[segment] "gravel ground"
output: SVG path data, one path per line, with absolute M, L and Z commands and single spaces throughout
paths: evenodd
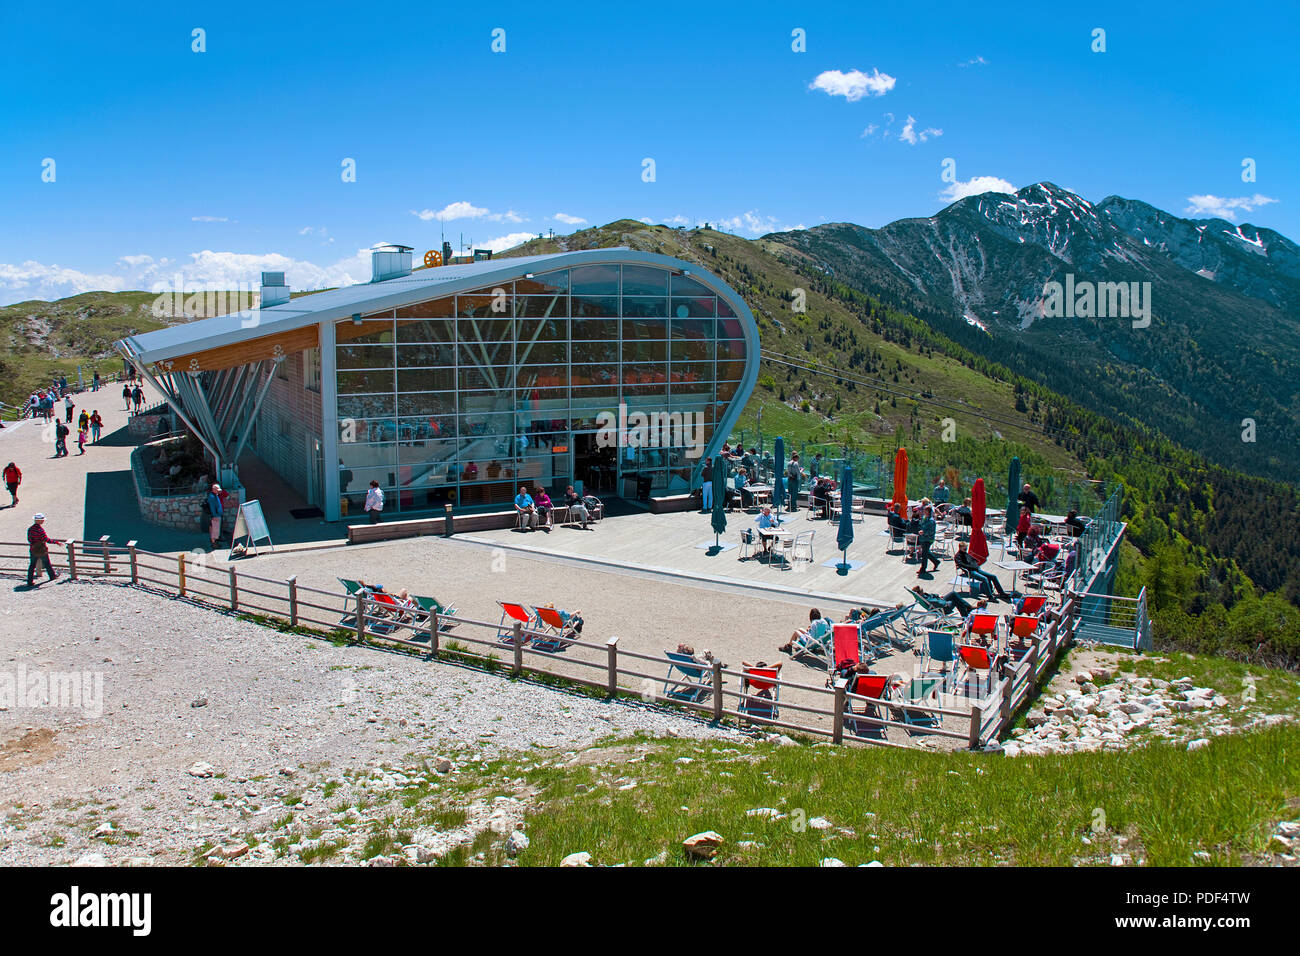
M 494 755 L 530 753 L 539 761 L 565 759 L 611 735 L 636 733 L 735 738 L 734 733 L 630 704 L 616 704 L 394 653 L 284 634 L 188 604 L 124 587 L 62 580 L 28 593 L 0 585 L 0 612 L 4 617 L 0 682 L 34 674 L 87 672 L 102 675 L 102 705 L 39 708 L 16 698 L 0 704 L 0 865 L 192 862 L 196 849 L 215 846 L 219 857 L 233 837 L 265 829 L 285 813 L 321 814 L 335 788 L 390 786 L 435 779 L 445 757 L 453 769 Z M 523 814 L 472 803 L 466 806 L 470 826 L 502 828 Z M 272 862 L 264 843 L 240 862 Z

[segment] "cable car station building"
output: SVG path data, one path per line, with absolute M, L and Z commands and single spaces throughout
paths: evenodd
M 358 517 L 371 479 L 385 491 L 385 518 L 418 517 L 451 503 L 460 511 L 508 509 L 521 484 L 560 493 L 571 483 L 590 493 L 630 497 L 682 494 L 697 486 L 703 459 L 715 453 L 732 428 L 757 379 L 759 344 L 754 317 L 738 295 L 713 274 L 683 260 L 621 248 L 478 261 L 411 271 L 411 249 L 388 245 L 374 251 L 371 282 L 290 299 L 282 274 L 264 272 L 260 308 L 176 325 L 119 341 L 117 349 L 160 390 L 176 414 L 206 447 L 224 484 L 236 485 L 238 458 L 250 449 L 330 521 Z

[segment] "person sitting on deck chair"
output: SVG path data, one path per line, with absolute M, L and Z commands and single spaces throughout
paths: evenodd
M 948 612 L 956 610 L 963 619 L 967 618 L 973 610 L 984 609 L 988 607 L 988 598 L 981 598 L 973 605 L 963 596 L 952 590 L 943 596 L 925 591 L 918 587 L 906 589 L 912 593 L 925 598 L 932 602 L 938 602 L 943 605 Z
M 819 609 L 811 608 L 809 615 L 809 626 L 805 629 L 798 629 L 793 632 L 790 641 L 777 649 L 782 652 L 789 653 L 793 656 L 812 651 L 814 647 L 821 648 L 824 653 L 827 649 L 833 622 L 823 616 Z

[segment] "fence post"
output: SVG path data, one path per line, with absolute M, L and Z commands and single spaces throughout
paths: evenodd
M 430 611 L 429 622 L 430 658 L 437 658 L 439 653 L 440 629 L 440 624 L 439 615 L 436 609 Z
M 134 586 L 138 584 L 138 575 L 137 552 L 136 547 L 138 543 L 134 540 L 130 540 L 127 545 L 129 552 L 131 578 L 131 582 Z
M 67 542 L 67 549 L 69 572 L 70 577 L 73 581 L 77 579 L 75 552 L 75 548 L 76 542 L 70 538 Z
M 617 664 L 617 654 L 618 636 L 611 636 L 607 641 L 607 691 L 610 697 L 616 696 L 618 671 Z
M 512 676 L 518 677 L 522 671 L 523 649 L 522 623 L 516 621 L 513 626 L 513 653 Z
M 1010 727 L 1012 712 L 1011 708 L 1013 696 L 1013 681 L 1011 677 L 1004 677 L 1001 689 L 999 735 Z
M 291 626 L 296 628 L 298 625 L 297 579 L 296 575 L 287 578 L 289 611 Z
M 1028 696 L 1031 697 L 1036 693 L 1038 685 L 1038 669 L 1039 641 L 1034 641 L 1031 646 L 1026 658 L 1028 666 L 1028 672 L 1027 676 L 1028 684 Z
M 229 569 L 229 577 L 230 599 L 232 613 L 238 610 L 238 600 L 237 573 L 235 567 L 231 566 Z
M 843 743 L 844 716 L 847 682 L 844 678 L 840 678 L 835 681 L 834 688 L 833 721 L 832 742 L 838 744 Z
M 182 552 L 178 557 L 178 597 L 186 597 L 186 587 L 185 564 L 187 552 Z
M 356 613 L 356 643 L 364 643 L 365 629 L 365 592 L 359 590 L 356 595 L 357 604 Z
M 99 539 L 102 547 L 104 572 L 106 575 L 111 573 L 111 561 L 109 549 L 109 545 L 110 535 L 104 535 Z
M 712 665 L 713 703 L 713 718 L 714 722 L 721 721 L 723 713 L 722 668 L 721 660 L 715 659 Z
M 968 743 L 969 749 L 975 749 L 979 747 L 983 720 L 983 713 L 981 707 L 973 704 L 972 708 Z

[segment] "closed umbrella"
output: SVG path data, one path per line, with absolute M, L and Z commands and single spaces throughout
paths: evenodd
M 908 456 L 905 448 L 901 447 L 896 452 L 893 481 L 893 497 L 891 501 L 891 506 L 898 505 L 899 514 L 906 518 L 909 501 L 907 490 Z
M 981 564 L 989 557 L 989 550 L 983 529 L 986 516 L 986 492 L 984 482 L 982 478 L 976 480 L 972 492 L 972 527 L 968 549 L 972 557 Z
M 851 467 L 845 465 L 840 491 L 841 495 L 840 503 L 841 511 L 837 536 L 837 547 L 843 552 L 843 560 L 839 566 L 840 570 L 847 571 L 851 568 L 847 558 L 847 549 L 854 540 L 854 534 L 852 526 L 852 499 L 853 475 Z
M 712 475 L 713 493 L 711 516 L 711 522 L 715 535 L 715 547 L 719 546 L 718 538 L 726 531 L 727 523 L 724 507 L 726 496 L 726 465 L 721 455 L 715 455 L 713 462 L 713 471 Z
M 1005 521 L 1005 533 L 1009 537 L 1015 532 L 1019 517 L 1019 505 L 1017 497 L 1020 483 L 1021 462 L 1018 456 L 1011 458 L 1008 477 L 1008 502 Z
M 784 497 L 784 474 L 785 464 L 784 459 L 785 449 L 783 437 L 776 437 L 774 445 L 774 477 L 773 496 L 777 517 L 780 517 L 781 503 Z

